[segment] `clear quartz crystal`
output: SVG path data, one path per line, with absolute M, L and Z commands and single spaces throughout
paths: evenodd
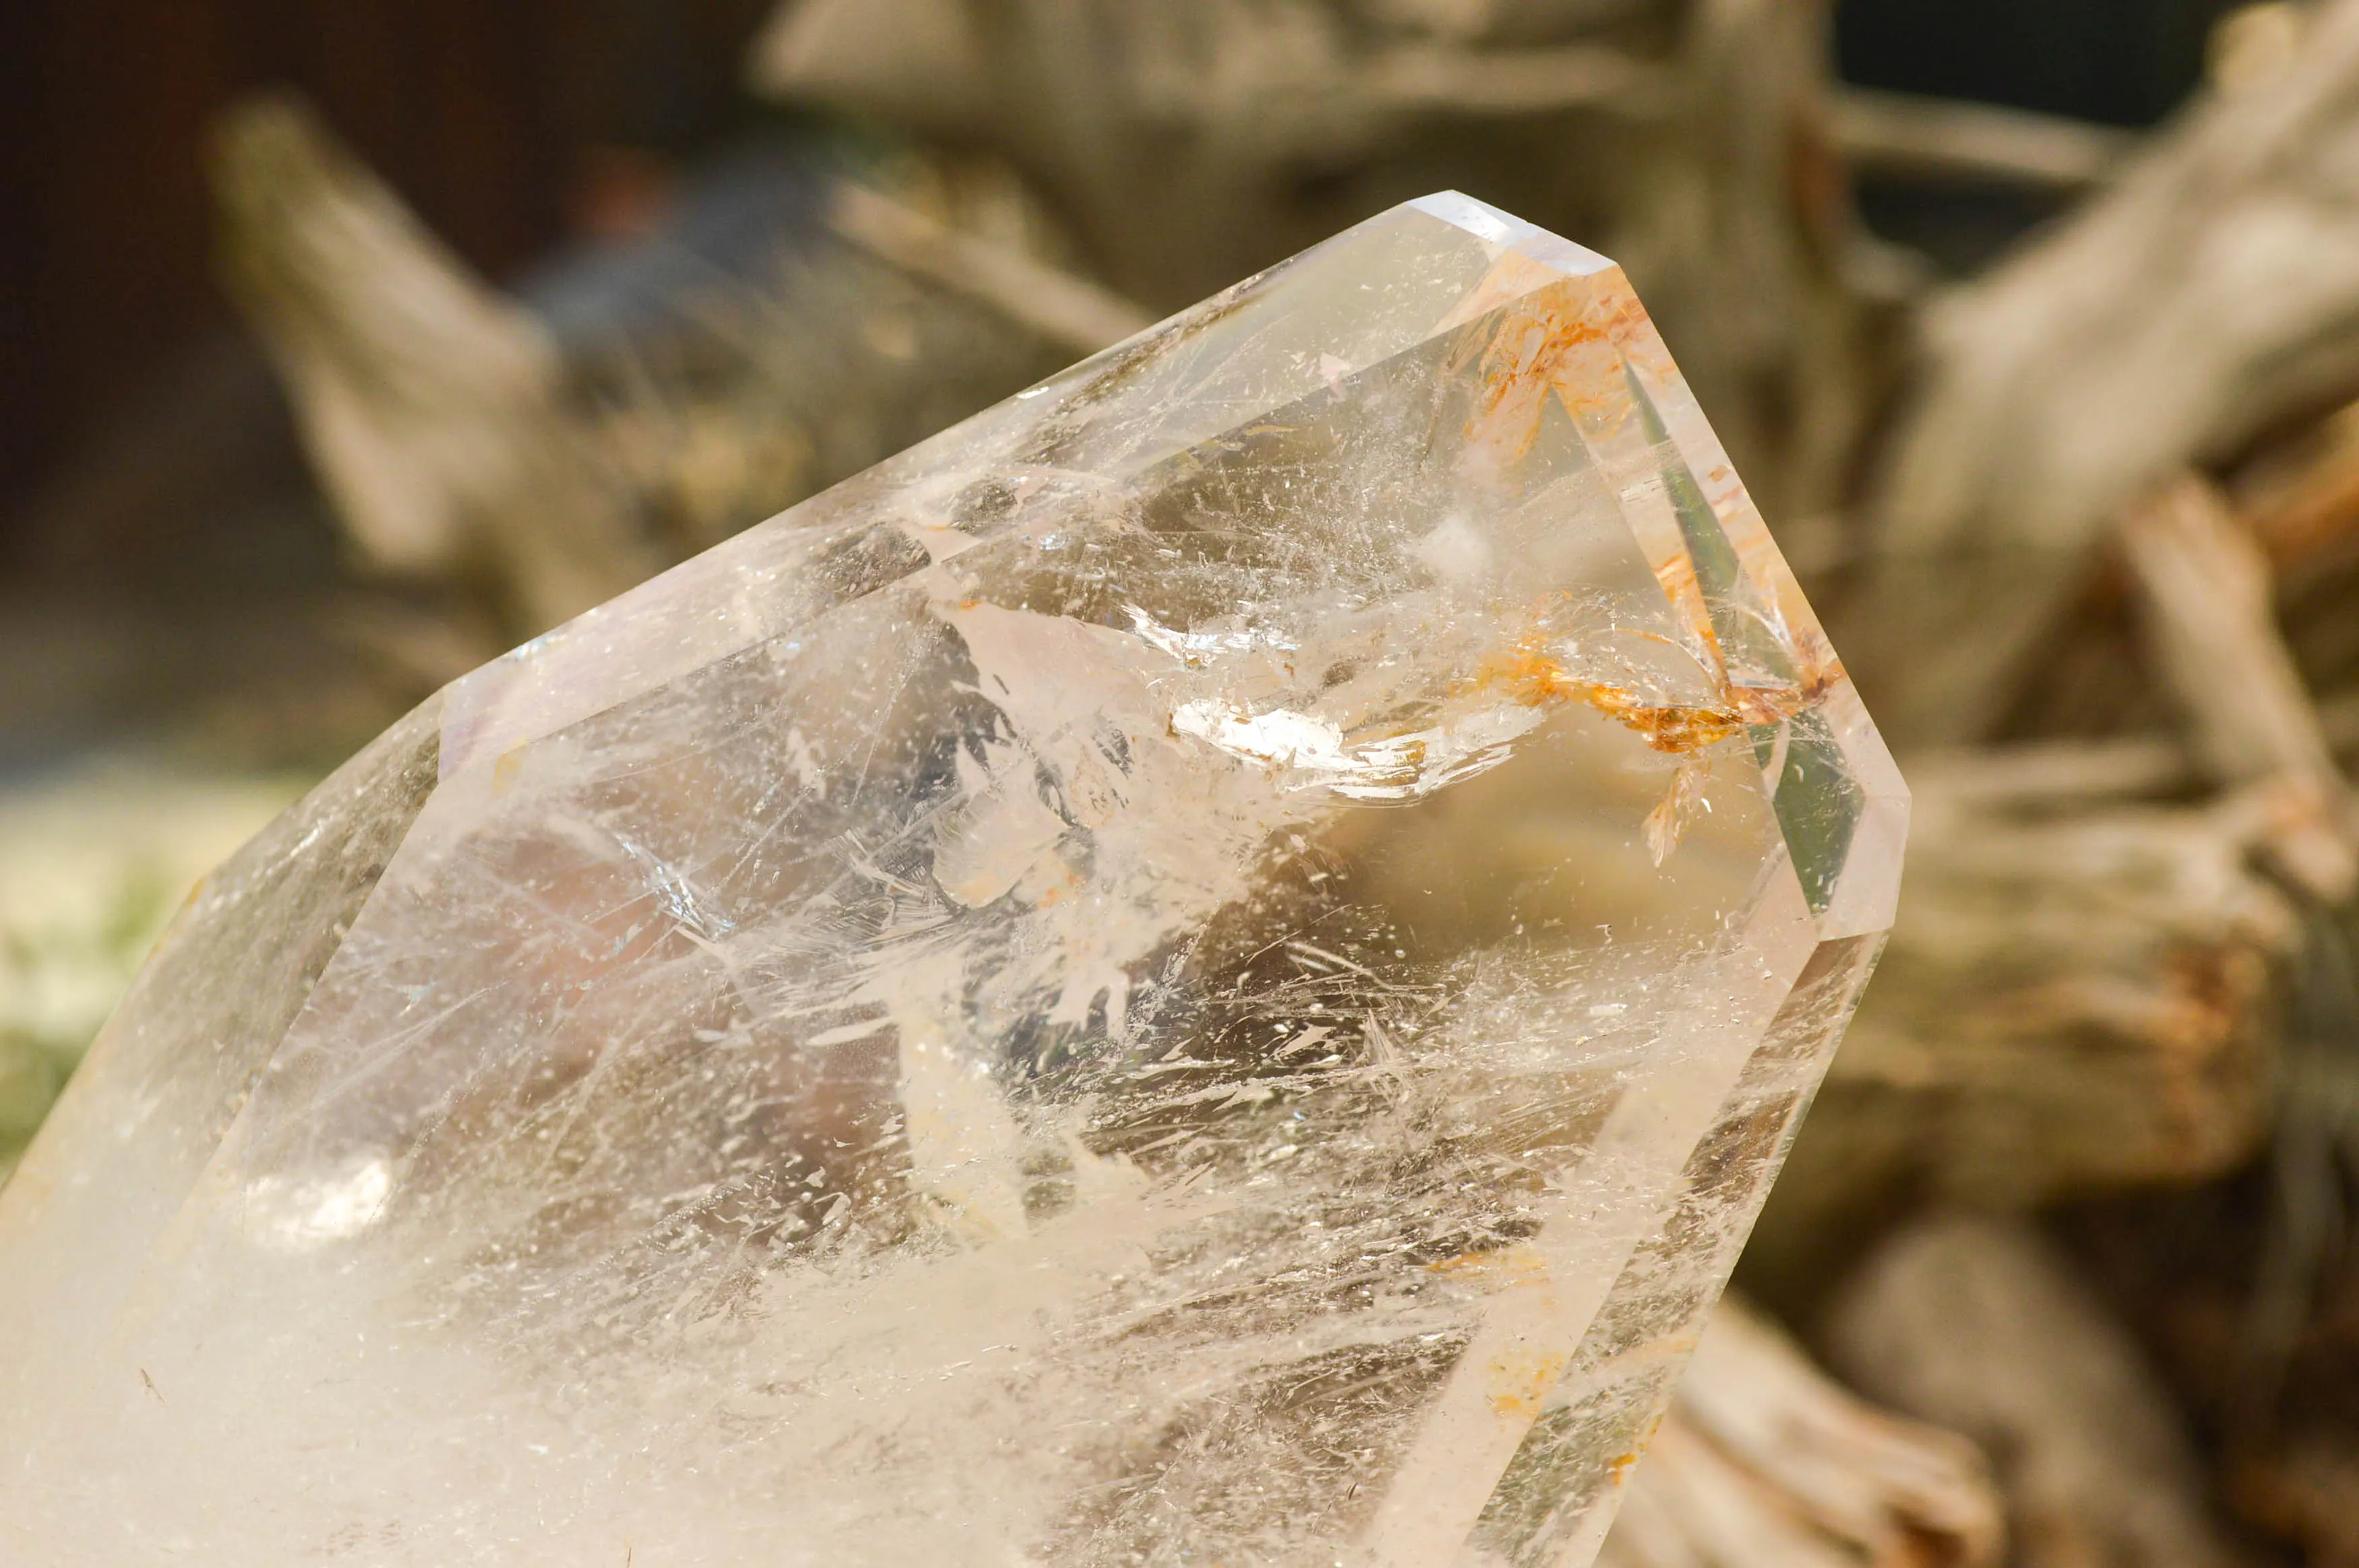
M 291 810 L 195 895 L 0 1202 L 0 1560 L 29 1568 L 323 1563 L 906 1565 L 1586 1563 L 1872 966 L 1895 898 L 1907 804 L 1897 774 L 1734 474 L 1620 272 L 1600 257 L 1459 195 L 1395 209 L 864 474 L 454 684 Z

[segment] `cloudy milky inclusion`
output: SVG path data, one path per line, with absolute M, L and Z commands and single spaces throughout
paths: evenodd
M 867 472 L 456 683 L 328 781 L 199 891 L 0 1202 L 0 1560 L 37 1563 L 987 1565 L 1585 1563 L 1873 963 L 1895 894 L 1907 800 L 1887 757 L 1746 496 L 1620 273 L 1603 259 L 1461 196 L 1399 207 Z

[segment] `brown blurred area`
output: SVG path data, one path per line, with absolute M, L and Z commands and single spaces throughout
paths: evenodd
M 73 546 L 31 525 L 27 514 L 112 422 L 132 416 L 175 360 L 234 319 L 214 281 L 211 211 L 199 160 L 209 125 L 238 97 L 263 86 L 295 87 L 472 266 L 503 280 L 568 236 L 612 216 L 645 155 L 678 157 L 710 145 L 758 113 L 741 90 L 745 49 L 771 9 L 761 0 L 529 0 L 494 5 L 432 0 L 20 0 L 0 14 L 0 573 L 19 573 Z M 2110 0 L 2075 5 L 1853 5 L 1846 15 L 1842 63 L 1862 79 L 2134 124 L 2154 120 L 2187 90 L 2217 0 Z
M 0 12 L 0 574 L 38 573 L 101 545 L 39 527 L 40 503 L 111 426 L 152 410 L 159 377 L 234 373 L 190 362 L 232 330 L 233 315 L 215 281 L 212 209 L 200 162 L 210 125 L 231 103 L 265 85 L 299 89 L 471 265 L 501 279 L 612 211 L 643 157 L 686 155 L 724 135 L 753 113 L 738 86 L 744 49 L 768 9 L 758 0 L 483 5 L 431 0 L 21 0 Z
M 617 0 L 484 5 L 434 0 L 25 0 L 0 9 L 0 655 L 17 674 L 0 693 L 0 770 L 52 763 L 158 728 L 201 730 L 204 749 L 260 764 L 329 760 L 364 740 L 398 707 L 373 700 L 344 644 L 319 630 L 338 582 L 336 529 L 306 466 L 277 378 L 221 287 L 214 205 L 203 171 L 210 134 L 226 109 L 260 89 L 300 92 L 472 269 L 506 281 L 571 242 L 643 221 L 678 159 L 727 137 L 760 112 L 740 89 L 743 50 L 767 10 L 759 0 Z

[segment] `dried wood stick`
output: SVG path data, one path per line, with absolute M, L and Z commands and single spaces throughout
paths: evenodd
M 1846 1285 L 1828 1315 L 1822 1341 L 1831 1363 L 1857 1387 L 1898 1410 L 1972 1437 L 1993 1457 L 2007 1503 L 2014 1560 L 2028 1568 L 2081 1568 L 2100 1562 L 2124 1568 L 2223 1568 L 2234 1559 L 2204 1506 L 2196 1465 L 2176 1411 L 2136 1346 L 2039 1235 L 2022 1222 L 1934 1217 L 1897 1233 Z
M 1516 124 L 1593 112 L 1610 120 L 1668 114 L 1681 101 L 1676 68 L 1614 46 L 1636 25 L 1677 22 L 1676 0 L 1617 0 L 1610 5 L 1564 5 L 1545 24 L 1524 5 L 1502 37 L 1462 5 L 1440 26 L 1419 5 L 1347 6 L 1332 0 L 1258 0 L 1253 5 L 1155 5 L 1115 0 L 786 0 L 753 49 L 747 69 L 758 91 L 776 97 L 846 106 L 954 146 L 987 147 L 1022 169 L 1056 204 L 1106 282 L 1158 308 L 1194 298 L 1314 243 L 1408 189 L 1370 171 L 1406 154 L 1431 169 L 1493 168 L 1562 197 L 1615 183 L 1572 151 L 1535 168 Z M 1485 159 L 1494 143 L 1516 149 Z
M 1915 753 L 1908 758 L 1908 774 L 1913 789 L 1939 801 L 2003 810 L 2038 806 L 2070 809 L 2107 797 L 2136 799 L 2181 788 L 2198 779 L 2196 761 L 2181 740 L 2158 733 L 2096 740 L 2071 739 L 2018 743 L 2002 747 L 1945 749 Z M 2359 692 L 2345 692 L 2316 702 L 2317 723 L 2328 747 L 2339 758 L 2359 750 Z
M 1347 164 L 1384 131 L 1380 105 L 1355 70 L 1352 39 L 1326 0 L 1274 0 L 1253 5 L 1139 5 L 1129 0 L 791 0 L 756 43 L 749 68 L 757 89 L 772 95 L 848 107 L 954 145 L 987 146 L 1025 170 L 1060 207 L 1109 283 L 1156 306 L 1180 305 L 1308 243 L 1289 213 L 1283 168 Z
M 2359 817 L 2321 723 L 2275 620 L 2268 566 L 2260 546 L 2229 511 L 2216 486 L 2190 473 L 2160 488 L 2128 512 L 2122 527 L 2123 547 L 2145 609 L 2148 639 L 2166 680 L 2192 721 L 2200 752 L 2216 778 L 2230 785 L 2273 782 L 2282 815 L 2268 831 L 2268 844 L 2281 868 L 2321 899 L 2339 903 L 2359 879 Z
M 1962 178 L 2064 191 L 2086 190 L 2110 181 L 2138 140 L 2135 133 L 2027 111 L 1920 95 L 1849 88 L 1832 95 L 1831 129 L 1837 148 L 1857 168 L 1897 174 Z
M 1475 50 L 1445 45 L 1408 44 L 1375 51 L 1361 75 L 1366 90 L 1384 103 L 1401 110 L 1443 111 L 1472 115 L 1520 115 L 1593 108 L 1638 117 L 1659 117 L 1682 92 L 1676 73 L 1665 66 L 1610 47 L 1577 44 L 1513 49 Z
M 2001 748 L 1959 749 L 1922 753 L 1910 757 L 1908 773 L 1912 787 L 1954 806 L 2001 808 L 2045 804 L 2052 806 L 2153 794 L 2188 782 L 2194 772 L 2184 746 L 2169 736 L 2155 735 L 2097 741 L 2071 740 L 2026 743 Z
M 1085 357 L 1145 330 L 1155 321 L 1150 312 L 1104 287 L 1009 247 L 952 229 L 927 214 L 871 189 L 846 182 L 837 183 L 830 210 L 830 222 L 839 235 L 897 266 L 982 302 L 1061 347 Z
M 634 586 L 659 564 L 637 536 L 627 497 L 607 479 L 586 438 L 559 401 L 560 360 L 546 334 L 529 315 L 474 277 L 306 109 L 286 99 L 260 98 L 232 111 L 220 124 L 212 163 L 224 275 L 288 384 L 307 446 L 358 554 L 378 570 L 442 579 L 472 574 L 489 579 L 520 634 L 538 631 Z
M 2263 89 L 2212 98 L 2147 145 L 2076 215 L 2005 265 L 1940 303 L 1927 317 L 1925 382 L 1898 425 L 1874 510 L 1877 561 L 1854 601 L 1845 649 L 1856 662 L 1902 672 L 1872 697 L 1886 728 L 1924 742 L 1976 739 L 2029 672 L 2027 659 L 2063 611 L 2094 546 L 2135 498 L 2192 463 L 2224 456 L 2260 431 L 2359 386 L 2359 197 L 2340 172 L 2359 137 L 2359 0 L 2332 0 L 2318 7 L 2302 55 Z M 2004 624 L 1973 618 L 2012 607 L 2025 612 Z
M 1951 1433 L 1876 1410 L 1836 1384 L 1775 1325 L 1735 1297 L 1717 1306 L 1660 1430 L 1630 1481 L 1623 1509 L 1597 1560 L 1609 1568 L 1973 1568 L 1996 1561 L 2003 1532 L 2002 1506 L 1983 1457 L 1971 1443 Z
M 1607 250 L 1630 269 L 1756 497 L 1778 514 L 1829 514 L 1851 490 L 1896 338 L 1884 318 L 1908 291 L 1908 270 L 1851 222 L 1838 153 L 1828 138 L 1824 0 L 1620 0 L 1609 5 L 1481 5 L 1261 0 L 1252 5 L 1155 5 L 1123 0 L 789 0 L 756 47 L 750 70 L 765 93 L 855 109 L 956 146 L 984 146 L 1025 173 L 1071 224 L 1098 276 L 1158 308 L 1199 297 L 1318 241 L 1399 196 L 1461 176 L 1505 205 L 1540 201 L 1558 226 Z
M 1357 0 L 1358 7 L 1369 16 L 1387 24 L 1410 27 L 1426 34 L 1462 41 L 1554 39 L 1592 28 L 1621 22 L 1654 8 L 1647 0 Z
M 2060 742 L 2026 760 L 1994 751 L 1986 782 L 1964 754 L 1909 771 L 1914 795 L 1909 872 L 1887 951 L 1756 1230 L 1744 1264 L 1756 1292 L 1799 1308 L 1818 1298 L 1865 1229 L 1888 1219 L 1897 1206 L 1930 1194 L 1996 1207 L 2220 1173 L 2248 1156 L 2264 1131 L 2279 1042 L 2271 975 L 2299 945 L 2300 923 L 2284 893 L 2254 866 L 2254 851 L 2271 822 L 2267 800 L 2241 794 L 2207 806 L 2165 806 L 2085 789 L 2072 797 L 2025 793 L 2026 782 L 2071 774 L 2070 748 Z M 2090 746 L 2085 762 L 2092 777 L 2121 766 L 2113 748 Z
M 1898 443 L 1897 462 L 1885 499 L 1892 544 L 1919 550 L 1964 541 L 1982 530 L 2039 543 L 2090 542 L 2136 494 L 2201 454 L 2219 451 L 2310 403 L 2359 383 L 2359 201 L 2334 171 L 2359 123 L 2359 0 L 2321 5 L 2305 54 L 2267 89 L 2214 99 L 2149 146 L 2114 186 L 2042 243 L 1944 304 L 1932 323 L 1933 376 Z

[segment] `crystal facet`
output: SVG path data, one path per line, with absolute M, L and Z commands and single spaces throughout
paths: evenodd
M 1131 1564 L 1586 1563 L 1872 966 L 1895 897 L 1907 797 L 1850 685 L 1627 283 L 1604 259 L 1460 196 L 1401 206 L 836 488 L 452 685 L 288 814 L 194 896 L 0 1203 L 0 1560 L 43 1563 Z

